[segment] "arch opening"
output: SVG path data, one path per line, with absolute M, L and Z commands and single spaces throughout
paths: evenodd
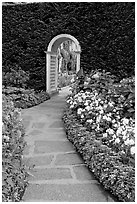
M 77 39 L 74 37 L 68 34 L 61 34 L 56 36 L 50 41 L 50 42 L 47 49 L 46 54 L 46 87 L 46 91 L 50 94 L 56 92 L 58 92 L 58 57 L 58 50 L 61 44 L 65 42 L 65 41 L 69 41 L 73 42 L 74 45 L 75 43 L 75 51 L 74 51 L 76 55 L 76 72 L 78 72 L 80 68 L 80 58 L 81 48 L 79 43 Z

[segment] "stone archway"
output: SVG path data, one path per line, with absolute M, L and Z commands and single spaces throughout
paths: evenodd
M 48 46 L 46 53 L 46 88 L 47 86 L 46 91 L 50 94 L 58 91 L 57 88 L 58 72 L 57 67 L 58 69 L 57 56 L 57 50 L 60 44 L 67 40 L 70 40 L 74 42 L 76 46 L 76 50 L 75 52 L 77 56 L 76 71 L 77 73 L 80 69 L 80 58 L 81 48 L 77 39 L 74 37 L 68 34 L 61 34 L 59 35 L 58 35 L 51 40 Z

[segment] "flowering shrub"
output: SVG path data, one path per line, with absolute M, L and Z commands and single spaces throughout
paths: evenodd
M 23 126 L 21 120 L 21 114 L 19 109 L 15 108 L 12 101 L 7 97 L 3 94 L 2 109 L 2 162 L 2 201 L 7 202 L 12 201 L 10 202 L 20 201 L 23 195 L 25 189 L 27 185 L 27 173 L 25 169 L 25 167 L 22 162 L 22 158 L 23 152 L 25 146 L 24 137 L 25 134 Z
M 90 131 L 96 133 L 96 138 L 102 138 L 102 142 L 115 150 L 115 151 L 119 151 L 123 154 L 123 158 L 130 157 L 134 158 L 135 140 L 135 134 L 134 105 L 135 101 L 134 100 L 134 79 L 124 79 L 118 84 L 114 84 L 114 80 L 109 80 L 115 77 L 111 76 L 109 79 L 108 74 L 102 73 L 97 72 L 90 78 L 86 79 L 86 89 L 75 94 L 74 93 L 68 98 L 67 102 L 72 110 L 75 112 L 78 118 L 85 127 Z M 128 115 L 125 111 L 125 108 L 127 112 L 129 110 Z M 92 83 L 91 81 L 92 77 L 94 79 Z M 130 107 L 128 104 L 130 98 Z M 87 82 L 89 87 L 87 88 Z M 105 80 L 105 82 L 101 81 Z
M 105 100 L 100 94 L 99 95 L 95 89 L 92 93 L 88 92 L 80 92 L 73 97 L 71 95 L 70 97 L 67 101 L 70 105 L 70 107 L 76 114 L 79 120 L 86 126 L 88 130 L 96 133 L 96 137 L 98 138 L 102 137 L 102 141 L 110 147 L 115 149 L 116 151 L 120 151 L 124 154 L 124 158 L 126 156 L 134 156 L 133 149 L 134 149 L 135 141 L 135 132 L 134 134 L 135 123 L 134 119 L 130 118 L 122 118 L 122 111 L 121 107 L 117 106 L 116 105 L 111 99 L 107 100 Z
M 106 172 L 104 178 L 100 177 L 97 172 L 100 171 L 104 171 L 104 166 L 103 162 L 106 158 L 104 153 L 104 158 L 100 160 L 98 149 L 97 147 L 94 147 L 94 143 L 99 145 L 100 148 L 107 150 L 106 155 L 109 158 L 114 155 L 114 161 L 115 159 L 115 154 L 117 159 L 119 158 L 120 163 L 118 165 L 119 167 L 116 171 L 118 174 L 120 166 L 126 165 L 124 169 L 126 175 L 129 173 L 128 170 L 130 167 L 134 173 L 135 159 L 135 126 L 134 107 L 135 103 L 134 84 L 134 78 L 124 79 L 118 83 L 115 78 L 108 73 L 103 72 L 103 73 L 98 72 L 96 73 L 92 73 L 91 76 L 85 77 L 83 88 L 80 92 L 78 88 L 77 89 L 78 84 L 77 80 L 72 89 L 72 94 L 68 97 L 67 101 L 70 112 L 69 113 L 76 116 L 77 119 L 85 130 L 90 132 L 91 134 L 87 141 L 87 135 L 81 135 L 84 133 L 78 133 L 82 136 L 79 139 L 78 134 L 74 134 L 75 139 L 72 140 L 75 144 L 77 139 L 82 142 L 78 147 L 82 145 L 86 146 L 82 151 L 86 152 L 87 158 L 93 150 L 94 148 L 95 154 L 91 160 L 90 166 L 92 170 L 95 168 L 94 172 L 97 177 L 99 176 L 100 182 L 104 182 L 105 188 L 110 189 L 111 182 L 111 178 L 107 175 L 111 173 L 115 178 L 113 171 L 114 167 L 112 168 L 110 172 Z M 120 191 L 115 190 L 114 194 L 118 195 L 121 201 L 122 200 L 126 199 L 131 201 L 134 197 L 133 193 L 130 196 L 130 191 L 128 188 L 128 198 L 124 198 L 127 186 L 123 184 L 125 178 L 122 176 L 122 186 L 117 187 L 122 189 L 124 195 L 121 199 Z M 65 119 L 65 123 L 69 122 L 70 129 L 67 128 L 67 132 L 71 131 L 74 127 L 70 124 L 69 120 Z M 99 166 L 94 167 L 93 162 L 99 162 Z M 134 180 L 131 191 L 133 192 L 134 186 Z M 108 184 L 106 179 L 110 179 Z M 113 166 L 117 164 L 116 160 Z M 66 117 L 69 118 L 68 113 Z M 82 152 L 82 155 L 86 154 Z M 100 161 L 101 163 L 102 166 L 100 166 Z M 71 138 L 71 133 L 69 137 Z M 74 124 L 74 120 L 72 123 Z
M 68 107 L 64 113 L 63 119 L 68 139 L 73 143 L 79 153 L 80 153 L 91 172 L 93 172 L 95 176 L 103 185 L 105 189 L 110 191 L 111 193 L 117 197 L 119 201 L 128 202 L 134 202 L 135 200 L 135 169 L 133 163 L 127 162 L 129 163 L 123 162 L 123 157 L 121 156 L 123 155 L 118 152 L 116 152 L 106 145 L 101 142 L 94 132 L 87 131 L 87 130 L 80 122 L 72 110 Z
M 50 98 L 49 96 L 46 92 L 42 92 L 42 91 L 37 93 L 32 89 L 26 89 L 14 87 L 6 87 L 8 88 L 3 88 L 3 90 L 2 90 L 4 94 L 11 97 L 13 102 L 14 102 L 15 107 L 20 108 L 28 108 L 39 104 L 49 99 Z
M 58 80 L 58 87 L 61 88 L 67 86 L 71 84 L 74 77 L 74 75 L 69 75 L 65 74 L 67 75 L 64 74 L 63 75 L 59 75 Z

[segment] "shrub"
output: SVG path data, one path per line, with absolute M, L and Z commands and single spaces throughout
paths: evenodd
M 22 88 L 20 87 L 24 88 L 27 87 L 27 81 L 29 80 L 29 76 L 28 72 L 23 71 L 18 65 L 15 65 L 15 67 L 10 67 L 3 69 L 3 84 L 5 87 L 10 86 Z
M 63 75 L 59 75 L 58 80 L 58 87 L 61 88 L 72 84 L 72 81 L 74 77 L 74 75 L 69 75 L 65 74 L 67 75 L 64 74 Z
M 23 124 L 22 126 L 21 115 L 20 110 L 14 107 L 13 103 L 8 97 L 3 94 L 2 109 L 2 200 L 5 202 L 11 202 L 20 201 L 27 185 L 27 173 L 24 165 L 22 161 L 23 149 L 24 151 L 25 143 L 24 138 L 25 134 Z
M 50 98 L 48 94 L 47 93 L 43 91 L 39 92 L 36 93 L 33 89 L 26 89 L 14 87 L 5 87 L 7 88 L 3 88 L 3 93 L 6 95 L 11 97 L 14 103 L 15 107 L 20 108 L 28 108 L 39 104 L 49 99 Z

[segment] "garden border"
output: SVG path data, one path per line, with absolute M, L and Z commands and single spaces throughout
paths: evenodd
M 92 135 L 92 133 L 86 130 L 86 128 L 79 122 L 74 113 L 67 107 L 65 110 L 63 117 L 64 127 L 65 127 L 68 140 L 75 146 L 77 150 L 81 155 L 86 164 L 91 172 L 94 173 L 95 176 L 104 187 L 107 191 L 108 190 L 121 201 L 126 202 L 135 202 L 135 168 L 132 167 L 122 163 L 118 153 L 114 153 L 111 149 L 105 145 L 100 144 L 100 141 L 96 140 L 95 135 Z

